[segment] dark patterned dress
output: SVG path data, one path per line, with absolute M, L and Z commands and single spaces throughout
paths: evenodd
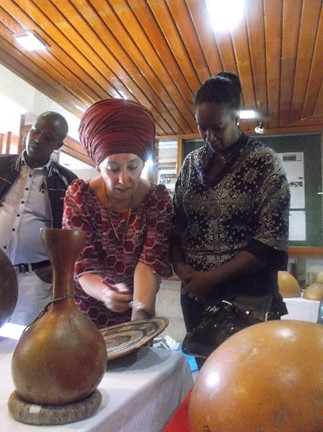
M 116 239 L 106 208 L 102 206 L 94 194 L 90 191 L 89 183 L 82 180 L 76 180 L 69 187 L 66 193 L 64 206 L 63 227 L 68 229 L 79 228 L 86 232 L 85 246 L 81 252 L 76 262 L 74 271 L 75 279 L 75 298 L 77 306 L 100 328 L 124 322 L 129 321 L 131 316 L 131 309 L 125 313 L 115 313 L 106 308 L 104 304 L 85 293 L 78 282 L 78 277 L 85 273 L 93 273 L 102 275 L 105 281 L 114 284 L 123 282 L 131 289 L 133 289 L 133 277 L 136 266 L 139 261 L 147 265 L 153 273 L 163 277 L 169 277 L 171 273 L 168 242 L 170 231 L 170 220 L 172 208 L 171 200 L 167 190 L 164 185 L 153 185 L 144 199 L 136 209 L 132 211 L 126 233 L 124 245 Z M 127 222 L 128 211 L 120 213 L 111 211 L 114 227 L 122 232 Z
M 214 288 L 213 298 L 228 298 L 236 294 L 260 295 L 273 294 L 278 296 L 277 271 L 286 268 L 288 256 L 288 224 L 290 193 L 285 173 L 278 155 L 270 148 L 257 140 L 243 134 L 231 149 L 231 160 L 212 183 L 207 180 L 204 167 L 208 156 L 208 147 L 204 146 L 190 153 L 185 159 L 175 187 L 172 238 L 172 243 L 181 244 L 186 262 L 197 270 L 208 270 L 218 267 L 233 258 L 238 252 L 245 250 L 267 262 L 267 266 L 259 271 Z M 182 296 L 182 304 L 186 302 L 188 296 Z M 186 324 L 191 327 L 186 318 Z M 186 314 L 184 305 L 184 318 Z

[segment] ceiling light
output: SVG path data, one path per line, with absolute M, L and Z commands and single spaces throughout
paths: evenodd
M 255 128 L 255 132 L 259 134 L 263 134 L 265 130 L 264 126 L 264 122 L 263 121 L 259 121 L 257 127 Z
M 46 49 L 47 44 L 34 32 L 32 31 L 27 31 L 27 32 L 16 34 L 13 35 L 17 42 L 23 46 L 26 50 L 31 51 L 38 50 L 42 50 Z
M 245 0 L 206 0 L 206 3 L 211 22 L 215 30 L 223 31 L 232 29 L 237 25 L 242 18 L 244 14 L 244 6 Z
M 243 120 L 244 119 L 254 119 L 258 117 L 258 115 L 256 111 L 252 110 L 240 110 L 239 113 L 239 118 Z

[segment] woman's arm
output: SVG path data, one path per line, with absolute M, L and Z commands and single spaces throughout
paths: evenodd
M 206 271 L 196 271 L 191 273 L 189 281 L 183 286 L 182 293 L 184 294 L 188 293 L 190 298 L 205 298 L 216 289 L 216 286 L 227 281 L 234 280 L 238 278 L 257 271 L 266 265 L 266 262 L 258 258 L 254 255 L 246 251 L 241 251 L 233 258 L 219 267 Z
M 180 240 L 178 240 L 177 244 L 171 244 L 170 249 L 170 253 L 171 261 L 174 271 L 181 280 L 183 283 L 187 283 L 191 280 L 191 276 L 193 272 L 195 272 L 194 268 L 190 266 L 191 265 L 185 263 L 184 258 L 184 257 L 180 244 Z
M 152 272 L 148 266 L 143 263 L 139 261 L 136 267 L 134 275 L 133 307 L 132 320 L 145 319 L 149 318 L 155 315 L 155 309 L 156 295 L 159 289 L 160 285 L 160 277 Z

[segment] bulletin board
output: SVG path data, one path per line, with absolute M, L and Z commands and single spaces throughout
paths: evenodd
M 282 159 L 290 186 L 291 194 L 290 223 L 290 231 L 289 246 L 323 246 L 323 221 L 322 202 L 323 198 L 322 191 L 322 154 L 321 133 L 308 133 L 310 134 L 257 136 L 256 138 L 265 143 L 276 151 Z M 183 145 L 182 154 L 184 159 L 188 153 L 200 147 L 205 143 L 200 139 L 191 139 L 189 140 L 183 140 Z

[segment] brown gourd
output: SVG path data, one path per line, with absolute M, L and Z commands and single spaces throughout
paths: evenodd
M 278 274 L 278 281 L 279 291 L 280 295 L 284 298 L 291 298 L 300 297 L 301 295 L 301 289 L 299 284 L 295 277 L 290 273 L 287 271 L 279 271 Z
M 308 300 L 321 301 L 323 298 L 323 283 L 315 282 L 313 282 L 313 283 L 306 287 L 305 292 L 304 290 L 303 298 Z
M 1 248 L 0 251 L 0 327 L 7 322 L 10 318 L 15 308 L 18 296 L 18 286 L 17 277 L 13 266 L 11 262 Z
M 322 363 L 323 341 L 323 325 L 302 321 L 280 320 L 282 321 L 269 321 L 251 326 L 233 335 L 214 351 L 204 364 L 195 381 L 189 403 L 189 414 L 190 432 L 202 432 L 207 425 L 211 432 L 297 432 L 314 432 L 323 431 L 323 370 Z
M 76 307 L 73 295 L 73 269 L 76 258 L 84 241 L 85 232 L 78 230 L 49 229 L 42 229 L 42 239 L 53 267 L 53 302 L 42 316 L 27 328 L 20 338 L 13 355 L 12 364 L 12 373 L 14 384 L 19 395 L 25 401 L 41 405 L 57 405 L 68 404 L 85 398 L 93 392 L 101 380 L 106 369 L 106 347 L 102 336 L 94 324 L 83 314 Z

